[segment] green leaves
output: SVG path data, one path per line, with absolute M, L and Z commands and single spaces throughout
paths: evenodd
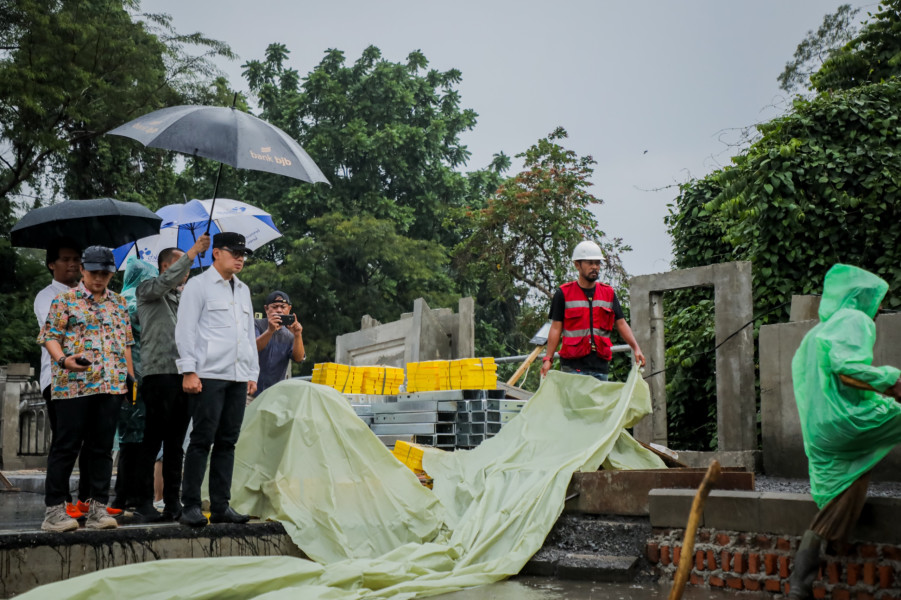
M 606 280 L 621 289 L 625 274 L 618 253 L 627 250 L 619 240 L 606 238 L 591 210 L 603 202 L 588 192 L 594 161 L 590 156 L 581 157 L 555 142 L 566 138 L 566 130 L 558 128 L 517 156 L 525 159 L 523 171 L 503 182 L 482 210 L 473 215 L 473 233 L 455 252 L 457 263 L 486 274 L 492 274 L 493 288 L 500 290 L 522 285 L 530 292 L 538 292 L 548 299 L 552 297 L 556 287 L 571 277 L 570 269 L 572 248 L 583 239 L 592 239 L 602 245 L 608 257 Z

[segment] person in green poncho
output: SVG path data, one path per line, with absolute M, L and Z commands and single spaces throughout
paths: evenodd
M 135 343 L 132 349 L 132 357 L 138 388 L 136 396 L 128 395 L 128 399 L 121 404 L 118 423 L 119 456 L 115 489 L 117 495 L 112 506 L 123 509 L 133 506 L 135 514 L 139 515 L 143 522 L 153 522 L 159 520 L 160 514 L 150 503 L 144 504 L 140 503 L 142 485 L 145 479 L 152 478 L 152 472 L 142 473 L 140 460 L 146 420 L 146 408 L 142 392 L 142 375 L 140 351 L 140 339 L 141 325 L 138 318 L 135 290 L 141 283 L 158 275 L 158 269 L 150 263 L 133 256 L 127 259 L 121 295 L 126 300 Z
M 835 264 L 826 275 L 819 310 L 820 323 L 805 336 L 792 361 L 793 386 L 799 412 L 805 451 L 808 456 L 812 495 L 820 510 L 805 533 L 795 556 L 790 581 L 790 599 L 806 599 L 812 597 L 812 585 L 819 568 L 821 546 L 824 541 L 847 541 L 865 503 L 870 471 L 893 447 L 901 442 L 901 405 L 891 399 L 872 391 L 857 389 L 842 382 L 839 376 L 844 375 L 867 384 L 880 393 L 896 398 L 901 397 L 901 370 L 890 366 L 872 367 L 876 330 L 874 319 L 889 287 L 886 281 L 871 273 L 851 265 Z

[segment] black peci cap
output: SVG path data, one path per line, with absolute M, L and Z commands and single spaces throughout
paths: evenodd
M 115 273 L 117 270 L 112 249 L 102 246 L 90 246 L 83 251 L 82 258 L 82 265 L 86 271 L 105 271 Z
M 246 247 L 245 242 L 245 238 L 242 234 L 234 232 L 220 232 L 213 236 L 212 246 L 214 249 L 218 248 L 236 252 L 240 252 L 248 256 L 252 255 L 252 250 Z

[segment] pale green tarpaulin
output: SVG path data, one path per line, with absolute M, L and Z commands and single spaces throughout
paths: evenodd
M 820 509 L 852 484 L 859 476 L 868 471 L 901 441 L 901 404 L 873 392 L 851 388 L 840 381 L 839 375 L 847 375 L 883 391 L 897 381 L 901 371 L 891 366 L 872 367 L 876 331 L 874 318 L 889 286 L 878 276 L 853 266 L 837 264 L 826 274 L 819 312 L 820 322 L 804 338 L 792 361 L 792 373 L 795 398 L 798 406 L 805 449 L 809 462 L 812 495 Z
M 496 435 L 472 451 L 428 452 L 423 465 L 436 480 L 434 492 L 422 487 L 412 472 L 395 459 L 354 413 L 344 397 L 329 387 L 289 380 L 267 390 L 249 407 L 237 449 L 232 503 L 237 510 L 281 521 L 297 545 L 318 563 L 285 557 L 264 557 L 167 560 L 119 567 L 39 588 L 21 598 L 116 598 L 303 599 L 407 598 L 432 595 L 488 583 L 516 574 L 539 548 L 562 511 L 568 483 L 576 470 L 596 470 L 606 459 L 619 466 L 663 468 L 662 462 L 635 443 L 624 430 L 650 411 L 649 391 L 636 368 L 625 383 L 601 383 L 591 377 L 551 372 L 524 410 Z

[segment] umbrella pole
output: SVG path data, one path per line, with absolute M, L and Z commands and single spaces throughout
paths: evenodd
M 214 213 L 215 205 L 220 181 L 223 168 L 223 163 L 220 163 L 214 188 L 213 199 L 210 211 L 210 216 L 207 225 L 205 234 L 208 234 L 211 226 L 212 217 Z M 235 92 L 233 98 L 233 103 L 231 108 L 235 110 L 238 92 Z
M 217 194 L 223 168 L 223 163 L 220 163 L 215 184 L 210 213 L 205 233 L 208 234 L 211 226 L 212 218 L 214 212 Z

